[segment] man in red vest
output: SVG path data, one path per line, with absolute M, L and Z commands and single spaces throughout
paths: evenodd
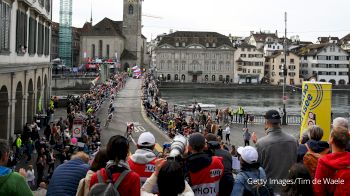
M 153 151 L 155 146 L 155 138 L 152 133 L 148 132 L 143 132 L 138 139 L 137 146 L 138 149 L 135 152 L 131 157 L 129 157 L 128 163 L 130 167 L 131 170 L 134 171 L 139 174 L 141 182 L 141 186 L 143 185 L 147 178 L 149 178 L 155 170 L 155 161 L 157 158 Z
M 189 180 L 190 184 L 193 191 L 196 196 L 206 195 L 207 196 L 212 196 L 219 195 L 219 184 L 220 180 L 223 175 L 224 167 L 222 163 L 222 157 L 212 156 L 208 154 L 203 152 L 206 147 L 206 141 L 203 135 L 199 133 L 195 133 L 190 136 L 189 141 L 188 151 L 192 154 L 188 156 L 188 160 Z

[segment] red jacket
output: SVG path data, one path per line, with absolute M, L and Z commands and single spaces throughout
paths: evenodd
M 337 152 L 339 153 L 334 153 L 326 155 L 322 157 L 318 160 L 318 163 L 313 184 L 314 184 L 314 191 L 315 195 L 325 196 L 328 193 L 333 193 L 338 196 L 343 196 L 350 195 L 350 152 Z
M 130 167 L 130 169 L 138 174 L 139 174 L 142 186 L 144 184 L 147 179 L 148 178 L 152 175 L 155 170 L 155 164 L 156 158 L 150 162 L 146 164 L 140 164 L 135 162 L 131 159 L 128 159 L 128 163 Z
M 222 159 L 221 157 L 213 156 L 210 165 L 209 165 L 202 169 L 196 172 L 191 171 L 189 172 L 190 176 L 191 183 L 191 187 L 193 191 L 196 196 L 205 195 L 219 195 L 219 183 L 222 176 L 223 175 L 224 167 L 222 163 Z
M 119 192 L 121 196 L 140 196 L 140 178 L 138 174 L 136 172 L 130 171 L 123 180 L 118 188 L 118 192 Z M 90 183 L 90 189 L 94 184 L 98 183 L 97 174 L 98 173 L 94 173 L 91 178 Z M 108 179 L 105 169 L 106 168 L 104 168 L 100 170 L 102 176 L 105 181 L 105 183 Z M 117 180 L 121 173 L 112 173 L 113 183 Z

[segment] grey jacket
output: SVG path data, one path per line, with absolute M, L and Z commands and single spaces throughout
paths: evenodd
M 280 129 L 271 128 L 267 130 L 267 135 L 258 140 L 256 146 L 259 156 L 259 161 L 266 173 L 267 178 L 271 180 L 277 180 L 286 179 L 288 175 L 288 172 L 291 167 L 297 160 L 297 146 L 298 148 L 297 140 L 291 136 L 285 133 Z M 275 193 L 282 193 L 282 186 L 277 184 L 279 183 L 274 181 L 271 185 Z

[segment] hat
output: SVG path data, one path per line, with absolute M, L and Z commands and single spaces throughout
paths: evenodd
M 266 119 L 272 122 L 273 123 L 280 123 L 281 117 L 278 111 L 274 110 L 270 110 L 266 112 L 264 116 L 265 118 Z
M 256 163 L 258 159 L 258 154 L 257 150 L 254 147 L 248 146 L 244 147 L 239 147 L 237 150 L 237 151 L 241 156 L 243 160 L 249 164 Z
M 188 142 L 189 142 L 189 146 L 191 146 L 194 150 L 199 151 L 203 149 L 204 149 L 206 142 L 205 137 L 200 133 L 194 133 L 190 135 Z
M 143 133 L 139 136 L 137 144 L 141 146 L 151 146 L 155 144 L 155 138 L 153 134 L 149 132 L 145 132 Z

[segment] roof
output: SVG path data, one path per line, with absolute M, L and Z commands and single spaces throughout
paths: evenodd
M 275 35 L 277 34 L 271 33 L 267 33 L 259 32 L 261 33 L 256 33 L 254 34 L 253 32 L 252 36 L 254 37 L 255 41 L 260 42 L 265 42 L 267 37 L 272 37 L 273 39 L 277 39 L 279 38 Z
M 215 32 L 210 32 L 190 31 L 178 31 L 164 36 L 160 41 L 158 45 L 158 46 L 166 44 L 176 47 L 176 43 L 180 43 L 181 47 L 182 46 L 181 42 L 186 44 L 186 46 L 194 44 L 199 44 L 205 47 L 208 42 L 212 48 L 212 43 L 215 43 L 215 48 L 222 47 L 220 46 L 226 45 L 232 48 L 232 44 L 228 36 L 223 35 Z
M 321 43 L 329 43 L 329 41 L 333 40 L 337 40 L 335 41 L 339 42 L 339 38 L 338 37 L 334 37 L 328 36 L 330 37 L 318 37 L 318 41 Z
M 82 29 L 82 36 L 120 36 L 125 38 L 122 33 L 122 29 L 123 23 L 122 21 L 114 21 L 110 19 L 105 17 L 105 18 L 95 25 L 93 26 L 92 27 L 90 22 L 85 23 Z
M 257 48 L 254 46 L 249 44 L 244 42 L 245 43 L 243 43 L 236 47 L 239 48 Z
M 348 34 L 342 38 L 341 39 L 342 43 L 344 41 L 350 41 L 350 33 Z
M 306 46 L 301 48 L 299 51 L 299 55 L 308 56 L 313 56 L 315 55 L 321 50 L 325 47 L 329 46 L 330 45 L 334 45 L 330 43 L 323 43 L 321 44 L 314 44 L 306 45 Z
M 124 49 L 120 57 L 121 60 L 137 60 L 137 59 L 136 55 L 129 51 L 125 49 Z

